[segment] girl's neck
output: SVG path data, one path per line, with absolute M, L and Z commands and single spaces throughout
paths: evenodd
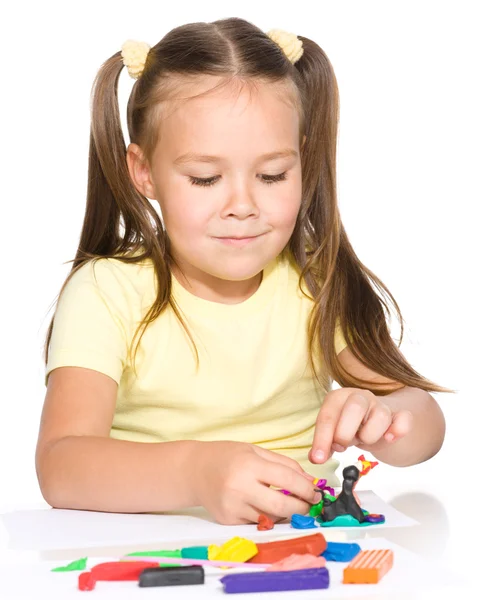
M 189 274 L 187 278 L 180 271 L 176 265 L 172 265 L 171 270 L 173 275 L 177 280 L 179 284 L 192 294 L 202 299 L 223 304 L 238 304 L 243 302 L 253 295 L 258 289 L 261 284 L 263 276 L 263 270 L 252 278 L 244 281 L 231 281 L 225 280 L 203 273 L 201 277 L 197 277 L 193 274 Z

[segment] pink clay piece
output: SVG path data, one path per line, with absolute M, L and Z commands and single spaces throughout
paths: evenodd
M 313 568 L 321 568 L 326 566 L 326 559 L 321 556 L 318 557 L 311 554 L 293 554 L 279 561 L 274 563 L 265 570 L 268 571 L 284 571 L 299 570 Z

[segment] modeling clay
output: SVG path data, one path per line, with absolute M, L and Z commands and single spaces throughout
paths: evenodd
M 270 530 L 274 528 L 274 523 L 272 519 L 263 514 L 259 515 L 259 516 L 257 528 L 259 531 L 263 531 Z
M 385 516 L 381 514 L 376 514 L 369 513 L 365 514 L 365 521 L 372 524 L 377 524 L 384 523 L 385 521 Z
M 230 574 L 221 578 L 225 593 L 237 593 L 260 592 L 291 590 L 324 589 L 329 587 L 329 572 L 325 567 L 291 571 L 261 572 L 238 574 Z
M 131 557 L 167 557 L 169 558 L 174 557 L 181 558 L 182 554 L 181 555 L 181 550 L 160 550 L 156 551 L 142 551 L 130 553 L 126 556 Z M 163 564 L 167 565 L 168 567 L 172 567 L 176 565 L 160 562 L 159 567 L 163 566 Z
M 365 475 L 369 473 L 370 471 L 371 470 L 379 464 L 377 461 L 370 461 L 366 460 L 364 455 L 363 454 L 358 457 L 358 462 L 361 463 L 360 476 L 360 477 Z
M 312 505 L 309 511 L 309 515 L 313 517 L 316 517 L 321 514 L 321 513 L 323 506 L 323 501 L 324 499 L 328 499 L 329 501 L 333 502 L 337 499 L 335 497 L 331 495 L 326 492 L 324 492 L 323 499 L 319 503 L 315 504 Z
M 334 498 L 335 494 L 333 487 L 327 486 L 327 481 L 328 480 L 324 479 L 315 478 L 312 482 L 317 490 L 328 491 Z M 286 489 L 282 489 L 278 491 L 280 491 L 284 494 L 286 495 L 290 495 L 292 493 Z
M 208 560 L 215 560 L 220 551 L 220 547 L 215 544 L 212 544 L 208 546 Z
M 245 562 L 252 558 L 258 554 L 258 548 L 254 542 L 240 537 L 234 537 L 226 542 L 222 545 L 214 560 L 219 561 L 225 561 Z
M 270 563 L 256 563 L 227 561 L 221 560 L 221 561 L 197 559 L 193 558 L 184 559 L 184 558 L 179 559 L 172 557 L 171 558 L 163 557 L 161 562 L 170 567 L 175 565 L 192 566 L 196 566 L 194 565 L 217 567 L 221 568 L 228 567 L 243 567 L 255 569 L 264 569 L 270 566 Z M 144 561 L 150 561 L 148 566 L 159 566 L 157 561 L 153 558 L 149 559 L 145 556 Z M 126 561 L 130 560 L 129 557 L 124 557 L 119 560 Z
M 348 562 L 352 560 L 361 550 L 360 546 L 356 543 L 327 542 L 327 547 L 325 551 L 322 555 L 327 561 L 342 562 Z
M 288 557 L 271 565 L 265 571 L 281 571 L 302 570 L 312 568 L 321 568 L 326 566 L 326 559 L 324 556 L 318 557 L 311 554 L 293 554 Z
M 332 521 L 337 517 L 343 515 L 349 515 L 353 517 L 361 524 L 365 519 L 363 511 L 357 502 L 353 494 L 353 488 L 359 478 L 359 470 L 356 466 L 352 465 L 343 469 L 343 476 L 342 491 L 334 502 L 327 498 L 323 498 L 323 505 L 321 513 L 321 520 L 324 522 Z
M 361 523 L 356 519 L 350 515 L 341 515 L 330 521 L 324 522 L 317 516 L 317 521 L 321 527 L 325 528 L 330 527 L 359 527 L 364 524 Z M 370 525 L 368 522 L 366 525 Z
M 327 480 L 325 479 L 314 479 L 313 482 L 314 485 L 317 490 L 327 491 L 330 495 L 334 497 L 335 496 L 335 492 L 333 488 L 327 485 Z
M 370 514 L 366 509 L 362 509 L 364 516 L 364 521 L 360 522 L 350 515 L 339 515 L 331 521 L 323 522 L 321 516 L 316 517 L 316 522 L 322 527 L 366 527 L 377 524 L 384 523 L 385 521 L 385 516 L 381 514 Z
M 144 556 L 153 557 L 176 557 L 181 558 L 181 550 L 155 550 L 153 551 L 145 551 L 133 552 L 125 555 L 129 557 L 133 557 L 137 556 L 140 557 Z
M 192 547 L 181 548 L 181 558 L 189 558 L 193 559 L 193 558 L 205 560 L 208 560 L 208 546 L 196 546 Z
M 86 569 L 87 557 L 85 557 L 74 561 L 65 566 L 59 567 L 52 569 L 52 572 L 65 572 L 78 570 L 81 571 Z
M 141 572 L 146 568 L 152 567 L 152 561 L 128 561 L 111 562 L 101 563 L 92 567 L 90 571 L 83 572 L 79 575 L 78 584 L 79 591 L 90 591 L 94 589 L 97 581 L 125 581 L 138 580 Z
M 381 550 L 362 550 L 343 571 L 343 583 L 378 583 L 381 578 L 390 570 L 393 564 L 393 552 L 389 549 Z
M 203 567 L 199 566 L 184 566 L 182 567 L 165 567 L 147 568 L 139 575 L 139 587 L 146 587 L 171 586 L 184 585 L 193 585 L 204 584 L 205 577 Z
M 257 543 L 258 554 L 248 561 L 250 563 L 273 563 L 281 560 L 293 554 L 311 554 L 318 556 L 323 553 L 326 548 L 326 541 L 324 537 L 320 532 L 315 534 L 304 536 L 286 540 L 280 540 L 262 543 Z
M 291 518 L 291 526 L 296 529 L 308 529 L 317 527 L 314 517 L 309 516 L 305 516 L 298 514 L 293 514 Z

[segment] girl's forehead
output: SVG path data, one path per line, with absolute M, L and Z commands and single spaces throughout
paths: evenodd
M 198 117 L 204 114 L 217 114 L 219 110 L 230 112 L 231 116 L 240 114 L 249 108 L 258 109 L 288 110 L 297 109 L 299 98 L 293 83 L 287 80 L 282 80 L 275 82 L 234 77 L 230 78 L 206 75 L 189 80 L 185 80 L 184 85 L 177 86 L 176 91 L 164 105 L 164 117 L 176 115 L 184 117 L 190 115 Z
M 174 157 L 190 152 L 236 156 L 243 156 L 245 152 L 261 154 L 285 147 L 293 147 L 299 144 L 300 119 L 291 87 L 291 83 L 280 81 L 275 83 L 246 80 L 237 80 L 225 81 L 217 77 L 208 77 L 195 82 L 187 82 L 186 86 L 177 88 L 161 111 L 159 133 L 153 154 Z

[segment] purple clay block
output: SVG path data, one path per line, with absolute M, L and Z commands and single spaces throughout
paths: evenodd
M 220 579 L 224 587 L 224 592 L 229 593 L 241 593 L 258 592 L 281 591 L 316 589 L 325 589 L 329 587 L 329 573 L 326 567 L 321 568 L 317 568 L 289 571 L 269 571 L 246 573 L 229 574 Z

